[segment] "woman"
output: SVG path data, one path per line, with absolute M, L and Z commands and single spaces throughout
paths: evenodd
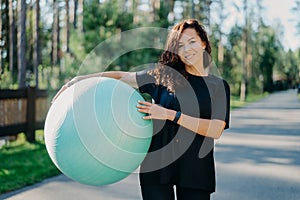
M 147 155 L 140 168 L 140 181 L 143 200 L 174 200 L 176 195 L 178 200 L 208 199 L 215 190 L 215 170 L 213 152 L 214 140 L 220 137 L 224 129 L 229 128 L 229 106 L 230 96 L 228 82 L 207 73 L 206 67 L 211 62 L 206 58 L 210 58 L 211 49 L 207 34 L 203 27 L 195 19 L 189 19 L 181 22 L 174 26 L 168 37 L 164 50 L 157 65 L 153 68 L 137 72 L 127 72 L 115 71 L 105 72 L 76 77 L 62 87 L 55 98 L 68 87 L 76 82 L 89 77 L 107 77 L 119 79 L 137 88 L 143 93 L 150 94 L 155 103 L 143 101 L 138 102 L 137 108 L 140 112 L 148 114 L 143 119 L 148 120 L 152 119 L 154 123 L 154 131 L 151 144 Z M 176 186 L 176 193 L 173 187 Z

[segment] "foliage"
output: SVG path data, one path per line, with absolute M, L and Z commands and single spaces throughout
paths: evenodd
M 51 39 L 54 31 L 48 19 L 53 17 L 53 7 L 52 2 L 48 2 L 50 6 L 41 8 L 42 17 L 40 23 L 40 44 L 41 63 L 39 67 L 39 88 L 58 89 L 64 82 L 78 74 L 83 63 L 92 52 L 97 50 L 97 46 L 111 37 L 138 27 L 159 27 L 168 28 L 183 18 L 194 17 L 206 25 L 210 33 L 210 38 L 212 45 L 212 56 L 221 74 L 231 85 L 231 90 L 234 95 L 239 95 L 242 78 L 242 69 L 244 58 L 242 52 L 243 31 L 248 30 L 248 45 L 247 49 L 249 61 L 247 68 L 247 93 L 260 93 L 264 91 L 272 92 L 273 90 L 290 88 L 300 81 L 299 76 L 299 51 L 284 50 L 281 38 L 284 32 L 276 31 L 280 26 L 276 28 L 265 25 L 260 13 L 263 12 L 263 7 L 256 9 L 250 8 L 254 5 L 248 5 L 252 14 L 248 16 L 249 23 L 247 27 L 237 21 L 226 36 L 222 31 L 222 26 L 228 14 L 224 10 L 224 5 L 220 2 L 212 2 L 211 6 L 202 0 L 197 3 L 193 1 L 176 1 L 175 7 L 171 6 L 173 1 L 132 1 L 132 5 L 126 1 L 89 0 L 84 2 L 83 13 L 77 12 L 83 19 L 83 30 L 79 30 L 77 26 L 70 26 L 70 52 L 63 51 L 58 65 L 51 66 Z M 163 49 L 149 49 L 145 48 L 124 53 L 107 64 L 106 70 L 122 70 L 127 71 L 144 64 L 156 62 Z M 1 88 L 17 88 L 17 59 L 14 58 L 13 71 L 10 70 L 8 64 L 9 52 L 8 1 L 2 1 L 2 37 L 4 42 L 1 81 Z M 33 39 L 34 7 L 35 1 L 27 1 L 27 24 L 26 28 L 27 40 L 26 61 L 27 69 L 26 73 L 27 85 L 35 86 L 35 77 L 33 69 Z M 60 48 L 64 46 L 66 29 L 65 18 L 65 1 L 58 0 L 60 8 L 61 34 Z M 224 58 L 223 63 L 218 63 L 218 46 L 221 39 L 224 46 L 223 52 Z M 103 53 L 104 57 L 121 48 L 117 43 L 109 48 Z M 206 16 L 211 12 L 217 12 L 217 20 L 213 21 Z M 299 0 L 296 0 L 292 10 L 297 16 L 299 8 Z M 14 34 L 14 54 L 17 55 L 17 34 Z M 169 15 L 179 10 L 178 6 L 182 8 L 182 13 L 174 15 L 174 19 Z M 15 20 L 17 19 L 16 0 L 13 7 Z M 101 71 L 98 65 L 94 65 L 92 71 Z M 151 33 L 143 35 L 145 39 L 151 38 Z M 141 44 L 145 41 L 137 39 L 134 43 Z M 147 4 L 147 9 L 140 9 Z M 159 38 L 164 41 L 165 36 Z M 279 78 L 274 79 L 274 74 Z
M 299 36 L 300 34 L 300 22 L 299 18 L 300 8 L 300 0 L 294 0 L 294 4 L 295 3 L 292 9 L 293 13 L 294 11 L 296 22 L 296 26 L 298 34 Z
M 132 13 L 122 12 L 119 7 L 117 0 L 109 1 L 105 1 L 104 3 L 100 3 L 94 0 L 84 6 L 84 19 L 83 23 L 84 29 L 84 44 L 85 52 L 87 53 L 93 50 L 96 46 L 98 44 L 117 33 L 128 30 L 128 29 L 132 28 L 133 21 L 133 17 Z
M 239 95 L 241 78 L 242 56 L 241 44 L 242 38 L 242 29 L 239 25 L 235 25 L 231 30 L 229 34 L 228 35 L 228 43 L 225 47 L 224 52 L 223 73 L 223 77 L 229 82 L 231 87 L 231 91 L 233 95 Z
M 4 68 L 2 74 L 0 76 L 1 85 L 0 83 L 0 89 L 17 89 L 17 84 L 12 84 L 13 81 L 12 80 L 11 74 L 7 67 L 7 66 L 2 67 Z
M 279 47 L 276 40 L 277 40 L 275 33 L 274 34 L 275 31 L 268 27 L 262 27 L 262 32 L 263 30 L 264 35 L 263 39 L 259 42 L 260 47 L 261 47 L 259 51 L 260 59 L 259 65 L 264 78 L 264 91 L 272 92 L 274 91 L 273 84 L 273 68 L 276 62 L 276 58 L 278 55 Z
M 162 1 L 159 9 L 154 11 L 156 17 L 154 22 L 143 21 L 144 24 L 134 23 L 133 18 L 134 17 L 132 12 L 125 12 L 121 9 L 117 1 L 106 1 L 99 4 L 98 1 L 91 1 L 86 6 L 84 14 L 84 41 L 83 43 L 86 55 L 91 54 L 93 51 L 100 56 L 106 58 L 110 57 L 122 47 L 117 42 L 113 41 L 105 47 L 106 51 L 97 52 L 97 45 L 101 45 L 109 39 L 127 31 L 133 28 L 137 28 L 141 26 L 147 26 L 168 27 L 169 24 L 167 20 L 168 11 L 166 12 L 167 8 Z M 118 57 L 110 63 L 105 63 L 109 66 L 104 70 L 120 70 L 127 71 L 134 67 L 149 63 L 157 62 L 158 58 L 161 53 L 161 50 L 149 49 L 136 49 L 138 50 L 133 50 L 122 55 Z M 140 46 L 138 44 L 143 44 L 144 40 L 151 37 L 146 32 L 142 41 L 139 36 L 134 42 L 136 46 Z M 101 72 L 101 67 L 97 70 Z M 97 69 L 91 69 L 95 72 Z M 126 44 L 122 40 L 122 44 Z M 133 44 L 128 44 L 129 46 Z

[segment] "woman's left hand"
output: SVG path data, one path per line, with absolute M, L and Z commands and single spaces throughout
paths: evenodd
M 139 101 L 137 107 L 139 112 L 145 113 L 149 115 L 142 118 L 146 120 L 152 119 L 156 119 L 165 120 L 169 117 L 167 117 L 167 111 L 169 110 L 157 104 L 153 104 L 149 102 L 143 101 Z

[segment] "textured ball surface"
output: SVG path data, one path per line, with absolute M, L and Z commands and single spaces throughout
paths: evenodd
M 46 147 L 49 155 L 54 163 L 60 171 L 70 178 L 83 184 L 99 186 L 114 183 L 121 180 L 126 177 L 138 167 L 145 157 L 149 147 L 151 140 L 153 129 L 152 121 L 141 119 L 145 115 L 139 112 L 136 107 L 138 100 L 144 100 L 142 96 L 130 86 L 118 80 L 107 78 L 90 78 L 78 82 L 63 92 L 54 102 L 51 106 L 47 115 L 44 130 Z

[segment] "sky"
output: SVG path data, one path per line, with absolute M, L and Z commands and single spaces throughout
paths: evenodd
M 291 12 L 291 10 L 295 3 L 293 2 L 296 0 L 262 0 L 262 5 L 265 9 L 265 12 L 260 14 L 264 17 L 264 21 L 267 25 L 271 25 L 273 27 L 278 27 L 278 21 L 280 21 L 279 32 L 283 32 L 283 39 L 282 43 L 286 51 L 288 49 L 295 50 L 300 47 L 300 35 L 296 35 L 296 28 L 295 22 L 296 14 Z M 236 22 L 242 23 L 244 22 L 244 18 L 243 14 L 236 11 L 236 8 L 232 7 L 232 2 L 235 2 L 238 6 L 242 7 L 242 0 L 232 0 L 228 1 L 225 1 L 228 8 L 229 15 L 227 19 L 224 23 L 224 27 L 225 31 L 230 29 Z M 251 1 L 252 4 L 256 1 Z M 300 19 L 300 12 L 299 17 Z
M 266 13 L 269 21 L 271 22 L 277 19 L 279 19 L 284 27 L 285 27 L 284 32 L 284 40 L 286 44 L 285 47 L 287 49 L 291 48 L 290 49 L 294 50 L 298 48 L 300 48 L 300 35 L 296 35 L 296 31 L 295 22 L 296 14 L 291 12 L 291 10 L 294 5 L 294 0 L 283 0 L 285 1 L 277 0 L 264 0 L 264 4 L 266 7 L 267 11 Z M 300 17 L 300 13 L 298 13 L 298 21 Z

